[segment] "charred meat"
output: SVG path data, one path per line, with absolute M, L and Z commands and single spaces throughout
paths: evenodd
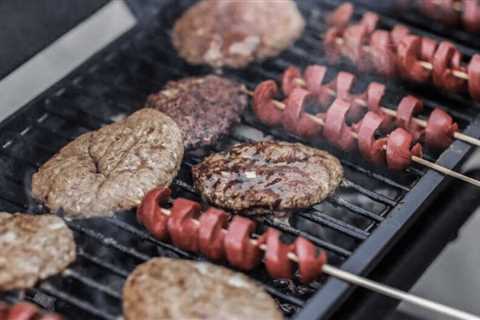
M 243 86 L 228 79 L 212 75 L 201 77 L 191 77 L 175 81 L 169 81 L 165 87 L 157 93 L 150 95 L 147 102 L 147 107 L 153 108 L 162 112 L 171 117 L 183 131 L 185 148 L 192 148 L 215 143 L 220 136 L 227 133 L 233 124 L 239 122 L 241 112 L 245 111 L 248 101 Z
M 195 187 L 207 200 L 216 206 L 247 214 L 262 214 L 274 211 L 280 212 L 308 207 L 323 200 L 335 190 L 343 178 L 343 170 L 339 161 L 327 152 L 296 143 L 265 141 L 252 144 L 238 144 L 229 151 L 211 155 L 199 164 L 193 167 L 193 175 Z

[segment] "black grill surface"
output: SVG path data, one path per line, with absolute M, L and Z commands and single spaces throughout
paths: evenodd
M 40 208 L 30 197 L 32 173 L 64 145 L 81 134 L 108 124 L 140 107 L 149 93 L 159 90 L 166 81 L 210 72 L 209 68 L 189 66 L 177 56 L 170 43 L 169 32 L 174 21 L 192 1 L 170 1 L 150 20 L 144 21 L 3 122 L 0 127 L 0 210 L 12 212 L 40 212 Z M 330 262 L 354 273 L 366 274 L 380 262 L 389 249 L 410 227 L 448 181 L 443 175 L 414 166 L 401 173 L 393 173 L 381 168 L 375 168 L 363 161 L 357 153 L 343 153 L 320 141 L 316 146 L 329 151 L 340 158 L 345 170 L 346 180 L 333 196 L 326 201 L 292 216 L 288 225 L 268 219 L 259 223 L 259 231 L 268 226 L 273 226 L 292 236 L 301 235 L 328 251 Z M 136 220 L 133 211 L 117 213 L 113 218 L 66 221 L 74 232 L 78 248 L 78 259 L 64 274 L 54 277 L 25 292 L 9 292 L 3 297 L 12 302 L 24 297 L 48 309 L 54 309 L 69 319 L 117 319 L 121 314 L 121 289 L 128 274 L 139 264 L 155 256 L 195 259 L 203 259 L 152 238 Z M 325 317 L 341 305 L 351 288 L 342 282 L 323 278 L 307 286 L 301 285 L 296 281 L 271 280 L 261 266 L 249 275 L 263 284 L 268 292 L 276 299 L 286 316 L 307 319 Z M 324 30 L 323 14 L 338 4 L 334 1 L 315 2 L 301 1 L 299 5 L 308 23 L 304 36 L 292 47 L 276 58 L 240 71 L 226 70 L 224 75 L 237 79 L 251 88 L 264 79 L 278 78 L 283 69 L 291 64 L 303 67 L 312 63 L 325 64 L 319 38 Z M 187 152 L 180 172 L 172 186 L 174 196 L 200 200 L 192 185 L 190 167 L 208 154 L 226 149 L 234 143 L 272 138 L 293 141 L 300 140 L 279 130 L 271 130 L 258 123 L 250 111 L 243 115 L 243 121 L 216 145 Z M 408 88 L 389 80 L 388 95 L 385 101 L 386 106 L 394 106 L 401 96 L 412 91 L 426 100 L 425 115 L 437 104 L 443 105 L 469 134 L 480 136 L 480 125 L 474 119 L 478 110 L 467 98 L 455 96 L 438 98 L 435 91 L 418 88 Z M 426 153 L 426 158 L 450 168 L 457 168 L 469 153 L 471 147 L 458 141 L 441 154 Z M 371 80 L 386 81 L 362 74 L 357 80 L 356 90 L 363 90 Z M 339 71 L 339 67 L 330 66 L 328 77 L 332 77 Z M 355 70 L 350 65 L 343 65 L 342 70 Z

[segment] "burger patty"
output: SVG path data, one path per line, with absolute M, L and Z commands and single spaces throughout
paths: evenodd
M 0 291 L 33 287 L 39 281 L 62 271 L 76 258 L 74 237 L 71 231 L 59 217 L 48 215 L 37 216 L 19 213 L 11 214 L 0 211 Z
M 165 258 L 154 258 L 136 268 L 129 276 L 123 289 L 123 309 L 125 320 L 190 319 L 227 319 L 231 320 L 256 319 L 283 319 L 273 299 L 258 285 L 244 275 L 209 263 Z
M 172 119 L 160 112 L 152 109 L 143 109 L 116 123 L 108 125 L 96 131 L 84 134 L 67 145 L 48 161 L 32 177 L 32 193 L 34 198 L 42 202 L 53 212 L 62 211 L 66 216 L 75 217 L 109 216 L 116 210 L 131 209 L 139 204 L 146 193 L 153 188 L 159 186 L 168 186 L 178 171 L 183 155 L 183 140 L 181 131 Z
M 208 64 L 216 68 L 227 66 L 235 68 L 241 68 L 253 61 L 275 56 L 294 42 L 302 34 L 305 23 L 293 0 L 274 1 L 212 0 L 202 0 L 191 7 L 179 18 L 175 24 L 172 35 L 173 43 L 180 55 L 192 64 Z
M 343 170 L 338 159 L 326 152 L 296 143 L 266 141 L 250 144 L 237 144 L 230 151 L 213 154 L 192 169 L 195 187 L 207 200 L 216 206 L 237 212 L 248 214 L 263 214 L 275 211 L 289 211 L 295 209 L 308 207 L 323 200 L 335 190 L 343 178 Z
M 240 121 L 240 115 L 246 108 L 248 102 L 244 86 L 228 79 L 212 75 L 201 77 L 193 77 L 182 79 L 178 81 L 169 81 L 165 87 L 157 93 L 150 95 L 147 101 L 147 107 L 156 109 L 170 116 L 178 125 L 183 132 L 185 138 L 184 142 L 185 148 L 193 148 L 204 145 L 215 143 L 220 136 L 228 132 L 232 125 Z

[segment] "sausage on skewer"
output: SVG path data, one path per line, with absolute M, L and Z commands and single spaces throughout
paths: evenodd
M 412 133 L 416 139 L 423 138 L 427 146 L 434 149 L 444 149 L 450 145 L 455 138 L 480 147 L 480 141 L 458 131 L 458 126 L 450 115 L 438 107 L 433 110 L 426 122 L 413 116 L 422 110 L 422 101 L 412 96 L 406 96 L 401 99 L 396 111 L 382 106 L 381 101 L 385 94 L 385 85 L 375 82 L 371 82 L 363 93 L 355 95 L 350 93 L 355 76 L 347 72 L 339 72 L 331 82 L 326 84 L 322 83 L 327 70 L 326 66 L 312 65 L 306 68 L 302 77 L 300 70 L 292 66 L 283 71 L 282 86 L 284 94 L 288 96 L 294 88 L 306 88 L 317 96 L 317 101 L 324 112 L 337 96 L 352 103 L 347 118 L 350 122 L 356 122 L 369 110 L 377 113 L 383 118 L 382 127 L 383 131 L 390 131 L 392 123 L 392 117 L 396 117 L 396 124 Z M 266 110 L 259 110 L 265 113 Z
M 466 66 L 462 62 L 462 56 L 460 52 L 452 43 L 445 41 L 438 43 L 431 38 L 414 35 L 404 26 L 396 26 L 390 31 L 377 29 L 379 19 L 376 14 L 369 12 L 365 13 L 360 21 L 348 24 L 352 15 L 349 5 L 342 5 L 326 19 L 330 27 L 325 33 L 323 41 L 327 57 L 331 63 L 336 63 L 340 57 L 346 57 L 356 65 L 360 71 L 374 71 L 387 77 L 399 76 L 411 81 L 422 83 L 430 82 L 440 88 L 456 93 L 468 90 L 471 97 L 480 101 L 480 54 L 474 54 Z
M 161 208 L 169 199 L 171 191 L 167 188 L 158 188 L 148 192 L 137 211 L 137 218 L 158 240 L 165 241 L 171 233 L 182 234 L 186 241 L 171 237 L 173 244 L 182 249 L 200 253 L 215 261 L 227 260 L 229 264 L 241 270 L 247 271 L 256 267 L 263 261 L 268 272 L 273 278 L 292 278 L 295 264 L 298 268 L 300 282 L 307 284 L 315 280 L 323 273 L 388 296 L 415 304 L 437 312 L 461 319 L 480 319 L 474 315 L 409 294 L 342 270 L 328 264 L 326 252 L 318 249 L 313 243 L 302 237 L 297 237 L 293 243 L 287 244 L 282 241 L 280 231 L 269 227 L 262 235 L 254 235 L 255 222 L 244 217 L 234 216 L 230 222 L 230 215 L 220 210 L 209 208 L 205 213 L 200 212 L 200 204 L 186 199 L 175 199 L 171 210 Z M 166 230 L 166 233 L 155 233 L 155 230 Z M 163 227 L 158 226 L 163 223 Z
M 411 161 L 422 165 L 446 175 L 456 178 L 476 186 L 480 188 L 480 181 L 469 177 L 437 164 L 424 159 L 420 156 L 422 155 L 421 145 L 417 143 L 413 145 L 413 138 L 406 137 L 411 133 L 402 128 L 396 128 L 388 137 L 388 139 L 392 139 L 392 143 L 390 145 L 390 151 L 386 154 L 387 158 L 387 164 L 391 169 L 400 170 L 409 166 Z M 341 135 L 350 132 L 352 137 L 358 140 L 358 135 L 355 129 L 358 129 L 363 123 L 363 121 L 353 126 L 352 125 L 353 131 L 349 128 L 345 129 L 345 125 L 335 125 L 335 130 L 341 130 L 340 132 L 336 132 L 334 136 L 341 138 L 341 144 L 339 144 L 339 140 L 329 141 L 333 144 L 343 146 L 346 139 L 351 139 Z M 323 118 L 327 117 L 320 114 L 314 115 L 307 113 L 306 116 L 323 128 L 326 124 Z M 410 159 L 399 162 L 398 159 L 388 159 L 389 154 L 392 157 L 398 154 L 405 154 L 405 149 L 408 149 Z M 281 110 L 285 110 L 285 105 L 278 101 L 272 99 L 272 104 Z M 253 96 L 264 87 L 261 82 L 254 92 L 247 91 L 247 94 Z M 339 102 L 331 105 L 337 105 L 337 108 L 343 107 L 344 102 Z M 397 149 L 403 149 L 396 152 L 392 152 L 392 148 Z M 332 108 L 329 108 L 329 112 L 333 112 Z M 387 151 L 388 147 L 385 147 L 383 150 Z M 263 122 L 263 118 L 258 118 Z M 399 144 L 400 139 L 403 143 Z M 343 118 L 343 110 L 341 114 Z M 339 112 L 337 109 L 335 112 Z M 346 127 L 349 127 L 347 123 Z

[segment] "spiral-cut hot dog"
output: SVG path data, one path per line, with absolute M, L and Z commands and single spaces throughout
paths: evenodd
M 305 87 L 317 97 L 318 109 L 325 113 L 317 113 L 316 117 L 325 117 L 336 98 L 339 97 L 350 103 L 345 120 L 349 123 L 357 123 L 353 126 L 358 133 L 360 127 L 358 122 L 370 111 L 375 112 L 382 120 L 381 126 L 377 129 L 390 133 L 394 125 L 405 129 L 412 135 L 415 141 L 422 141 L 431 149 L 444 149 L 452 142 L 458 127 L 449 114 L 436 107 L 430 115 L 425 129 L 412 118 L 423 109 L 423 104 L 421 100 L 409 95 L 402 98 L 398 105 L 395 119 L 385 113 L 381 103 L 385 93 L 385 85 L 377 82 L 371 82 L 365 91 L 359 94 L 352 94 L 350 91 L 353 86 L 356 76 L 350 73 L 341 71 L 328 83 L 323 84 L 322 82 L 327 70 L 326 66 L 312 65 L 306 68 L 303 75 L 298 68 L 291 66 L 285 70 L 282 79 L 282 86 L 285 96 L 291 94 L 295 88 Z M 290 123 L 286 130 L 303 137 L 309 137 L 288 129 L 295 125 Z M 260 114 L 256 112 L 260 120 L 267 124 Z M 255 110 L 262 109 L 253 102 Z M 326 120 L 326 127 L 329 126 L 329 120 Z M 321 133 L 321 128 L 318 128 L 318 133 Z M 281 121 L 275 124 L 280 125 Z M 259 86 L 263 86 L 262 82 Z
M 307 138 L 318 136 L 322 133 L 324 138 L 332 144 L 345 151 L 350 151 L 358 145 L 361 153 L 368 160 L 377 165 L 382 161 L 386 160 L 386 165 L 392 170 L 402 170 L 410 165 L 412 156 L 421 156 L 422 152 L 421 145 L 415 142 L 424 133 L 412 120 L 413 113 L 419 110 L 422 105 L 416 98 L 408 96 L 403 99 L 400 105 L 397 120 L 398 128 L 389 134 L 387 138 L 378 140 L 374 137 L 385 121 L 385 115 L 379 111 L 378 103 L 381 100 L 377 97 L 369 99 L 373 106 L 371 109 L 376 110 L 377 118 L 368 113 L 361 116 L 363 117 L 351 126 L 346 116 L 352 111 L 354 103 L 345 99 L 336 98 L 330 105 L 325 113 L 318 113 L 314 116 L 323 123 L 313 121 L 310 114 L 306 114 L 304 105 L 305 99 L 295 99 L 282 111 L 285 115 L 290 108 L 296 110 L 295 117 L 284 116 L 281 123 L 286 130 L 294 134 Z M 294 86 L 289 96 L 298 96 L 305 97 L 308 93 L 303 89 Z M 437 120 L 430 123 L 431 131 L 441 130 L 443 121 Z M 308 119 L 313 129 L 308 131 L 305 126 L 300 130 L 301 123 L 300 119 Z M 452 122 L 446 121 L 444 125 L 448 125 L 448 129 L 444 130 L 443 134 L 452 134 Z M 264 123 L 269 122 L 262 119 L 265 113 L 261 112 L 256 115 Z M 341 94 L 348 98 L 350 85 Z M 438 145 L 438 141 L 434 139 L 427 140 L 433 145 Z M 259 110 L 258 105 L 253 110 Z M 262 83 L 258 86 L 262 89 Z M 290 104 L 297 104 L 296 107 Z M 253 95 L 257 94 L 257 89 Z
M 345 57 L 351 61 L 362 71 L 373 71 L 388 77 L 397 75 L 414 82 L 423 83 L 429 82 L 440 88 L 456 93 L 468 90 L 471 97 L 480 102 L 480 54 L 474 54 L 466 66 L 462 62 L 462 53 L 451 43 L 445 40 L 439 43 L 431 38 L 414 35 L 405 26 L 396 26 L 390 31 L 377 29 L 378 16 L 370 12 L 365 13 L 360 21 L 353 23 L 346 22 L 351 18 L 351 5 L 342 5 L 327 18 L 327 23 L 331 26 L 326 32 L 323 40 L 327 57 L 331 63 L 336 63 L 340 57 Z M 478 12 L 480 18 L 480 8 Z
M 316 279 L 322 271 L 322 267 L 328 260 L 325 252 L 316 248 L 309 240 L 299 237 L 291 244 L 282 243 L 280 232 L 272 228 L 268 228 L 266 232 L 260 235 L 256 239 L 251 238 L 256 226 L 255 221 L 236 215 L 230 220 L 230 215 L 221 210 L 210 208 L 202 212 L 198 203 L 182 198 L 175 199 L 170 210 L 161 208 L 169 199 L 171 191 L 167 188 L 156 188 L 147 193 L 137 211 L 137 218 L 153 236 L 161 240 L 170 239 L 173 244 L 182 250 L 199 253 L 214 261 L 225 260 L 231 265 L 241 270 L 251 270 L 263 261 L 269 274 L 274 278 L 292 278 L 294 269 L 292 259 L 297 263 L 301 282 L 308 283 Z
M 57 314 L 51 313 L 42 313 L 38 307 L 30 303 L 24 302 L 19 303 L 12 305 L 8 305 L 0 301 L 0 320 L 62 320 L 63 318 Z

